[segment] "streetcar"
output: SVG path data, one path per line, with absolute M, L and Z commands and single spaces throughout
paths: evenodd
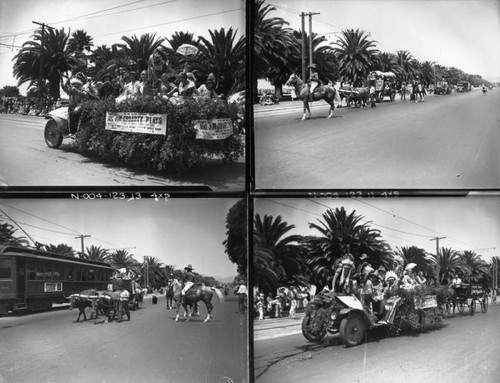
M 114 269 L 106 263 L 57 254 L 35 249 L 0 245 L 0 314 L 23 309 L 30 311 L 41 311 L 50 309 L 53 303 L 68 303 L 64 297 L 87 289 L 106 290 L 113 274 Z

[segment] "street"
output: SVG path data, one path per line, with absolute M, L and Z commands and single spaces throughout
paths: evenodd
M 424 103 L 402 102 L 398 94 L 395 102 L 386 101 L 375 108 L 335 108 L 333 119 L 326 119 L 329 107 L 324 101 L 313 102 L 311 119 L 302 122 L 302 101 L 295 101 L 273 106 L 256 106 L 254 124 L 256 189 L 345 189 L 349 190 L 372 189 L 480 189 L 500 187 L 500 152 L 496 149 L 500 138 L 500 91 L 495 88 L 484 96 L 480 90 L 439 96 L 427 96 Z
M 295 382 L 368 382 L 387 383 L 404 381 L 405 383 L 438 382 L 446 383 L 473 382 L 489 383 L 497 382 L 500 371 L 500 360 L 498 356 L 500 349 L 500 304 L 489 305 L 489 311 L 484 315 L 480 311 L 471 317 L 467 312 L 444 319 L 444 327 L 420 333 L 403 335 L 396 337 L 388 337 L 370 332 L 367 343 L 351 348 L 344 347 L 337 335 L 327 335 L 320 344 L 308 342 L 299 331 L 303 314 L 296 320 L 290 318 L 254 320 L 254 377 L 256 383 Z
M 138 186 L 147 187 L 154 186 L 159 187 L 164 186 L 183 187 L 206 186 L 215 191 L 241 191 L 245 189 L 245 164 L 243 158 L 232 164 L 226 164 L 216 159 L 209 159 L 204 165 L 193 168 L 181 176 L 173 172 L 155 172 L 139 167 L 124 167 L 107 164 L 95 159 L 85 157 L 77 153 L 73 140 L 65 139 L 59 149 L 51 149 L 47 147 L 44 138 L 45 119 L 41 117 L 9 114 L 0 114 L 0 186 L 75 186 L 79 187 L 98 186 Z
M 93 320 L 76 323 L 77 311 L 71 311 L 64 307 L 47 312 L 22 315 L 0 317 L 0 383 L 57 382 L 171 382 L 241 383 L 247 381 L 247 331 L 246 316 L 239 314 L 236 297 L 230 292 L 221 305 L 214 296 L 213 319 L 207 323 L 202 323 L 207 314 L 203 302 L 200 307 L 200 316 L 192 318 L 190 322 L 185 322 L 183 318 L 175 323 L 175 310 L 166 310 L 165 297 L 161 296 L 156 306 L 151 303 L 151 294 L 147 297 L 139 310 L 131 312 L 131 321 L 97 323 Z

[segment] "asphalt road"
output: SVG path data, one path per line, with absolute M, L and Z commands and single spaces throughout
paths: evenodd
M 483 315 L 480 310 L 472 317 L 467 312 L 445 319 L 445 326 L 436 330 L 396 337 L 386 337 L 380 334 L 370 334 L 367 343 L 351 348 L 344 347 L 337 336 L 329 335 L 319 344 L 308 342 L 300 332 L 301 319 L 268 319 L 254 322 L 254 375 L 256 383 L 303 382 L 328 383 L 334 382 L 419 383 L 425 382 L 456 383 L 469 382 L 496 383 L 500 374 L 500 304 L 489 305 L 489 311 Z
M 175 310 L 166 310 L 164 297 L 160 298 L 157 305 L 152 305 L 150 295 L 139 310 L 131 313 L 131 321 L 96 324 L 92 321 L 74 323 L 78 313 L 65 308 L 48 312 L 17 316 L 0 317 L 0 383 L 90 382 L 123 383 L 131 382 L 200 383 L 236 383 L 247 382 L 247 331 L 246 317 L 238 313 L 237 301 L 231 292 L 223 304 L 217 303 L 217 297 L 213 298 L 214 307 L 213 318 L 209 323 L 203 323 L 207 311 L 202 303 L 199 317 L 195 317 L 189 322 L 182 321 L 174 322 Z
M 302 121 L 302 103 L 298 101 L 263 107 L 256 106 L 254 126 L 255 164 L 256 189 L 346 189 L 350 190 L 369 189 L 483 189 L 500 187 L 500 152 L 497 147 L 500 140 L 500 90 L 496 88 L 484 95 L 478 89 L 471 92 L 437 96 L 428 96 L 423 103 L 395 101 L 378 104 L 376 108 L 336 108 L 332 119 L 327 119 L 328 105 L 324 102 L 313 102 L 312 119 Z
M 193 168 L 181 176 L 173 172 L 152 172 L 140 167 L 128 167 L 116 166 L 104 163 L 98 160 L 82 156 L 76 152 L 74 141 L 66 138 L 59 149 L 51 149 L 47 147 L 43 136 L 46 119 L 40 117 L 8 114 L 0 114 L 0 186 L 116 186 L 140 186 L 144 187 L 159 186 L 189 187 L 194 186 L 207 186 L 216 191 L 245 191 L 245 164 L 243 159 L 231 164 L 227 164 L 215 159 L 209 159 L 205 164 Z

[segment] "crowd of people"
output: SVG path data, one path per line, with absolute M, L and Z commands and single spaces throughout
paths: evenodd
M 269 293 L 265 297 L 265 293 L 259 291 L 258 287 L 254 287 L 254 314 L 260 320 L 266 319 L 264 317 L 275 318 L 290 317 L 295 319 L 298 311 L 304 309 L 307 305 L 310 299 L 314 296 L 316 289 L 314 285 L 307 286 L 303 285 L 299 286 L 282 286 L 278 288 L 275 294 Z

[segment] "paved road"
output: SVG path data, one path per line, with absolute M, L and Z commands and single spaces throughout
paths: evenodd
M 497 147 L 500 139 L 500 89 L 496 89 L 484 95 L 478 90 L 467 93 L 427 97 L 424 103 L 414 103 L 397 101 L 380 104 L 375 109 L 369 108 L 335 109 L 334 118 L 327 120 L 328 107 L 326 103 L 314 103 L 311 120 L 301 121 L 302 109 L 301 103 L 296 101 L 265 107 L 256 106 L 254 123 L 255 153 L 255 176 L 257 189 L 346 189 L 351 190 L 368 189 L 479 189 L 500 187 L 500 152 Z
M 496 383 L 500 374 L 500 361 L 498 357 L 500 350 L 500 304 L 489 305 L 489 311 L 485 314 L 479 312 L 472 316 L 466 313 L 445 319 L 445 326 L 437 330 L 391 338 L 371 334 L 367 343 L 351 348 L 345 348 L 336 336 L 328 335 L 321 344 L 309 343 L 300 332 L 301 320 L 286 319 L 254 321 L 254 375 L 256 383 L 303 382 L 327 383 L 336 382 L 418 383 L 427 382 L 455 383 L 468 382 Z
M 150 297 L 137 312 L 131 312 L 131 322 L 95 324 L 91 321 L 75 323 L 77 312 L 66 309 L 20 316 L 0 317 L 0 383 L 88 382 L 125 383 L 131 382 L 146 383 L 152 382 L 185 383 L 239 383 L 247 381 L 247 330 L 246 317 L 238 313 L 236 297 L 230 294 L 223 304 L 216 303 L 218 298 L 213 297 L 214 309 L 212 322 L 202 323 L 207 313 L 202 303 L 199 316 L 188 322 L 174 322 L 175 311 L 165 309 L 165 300 L 162 296 L 157 305 L 152 305 Z
M 154 186 L 173 186 L 177 187 L 200 186 L 207 186 L 216 191 L 241 191 L 245 189 L 245 166 L 244 159 L 232 164 L 225 164 L 217 160 L 210 160 L 204 165 L 192 169 L 181 177 L 173 172 L 152 172 L 142 168 L 126 168 L 118 166 L 113 166 L 82 156 L 76 152 L 73 140 L 65 139 L 60 149 L 51 149 L 47 147 L 43 135 L 45 120 L 41 117 L 6 114 L 0 114 L 0 186 L 141 186 L 145 187 Z

